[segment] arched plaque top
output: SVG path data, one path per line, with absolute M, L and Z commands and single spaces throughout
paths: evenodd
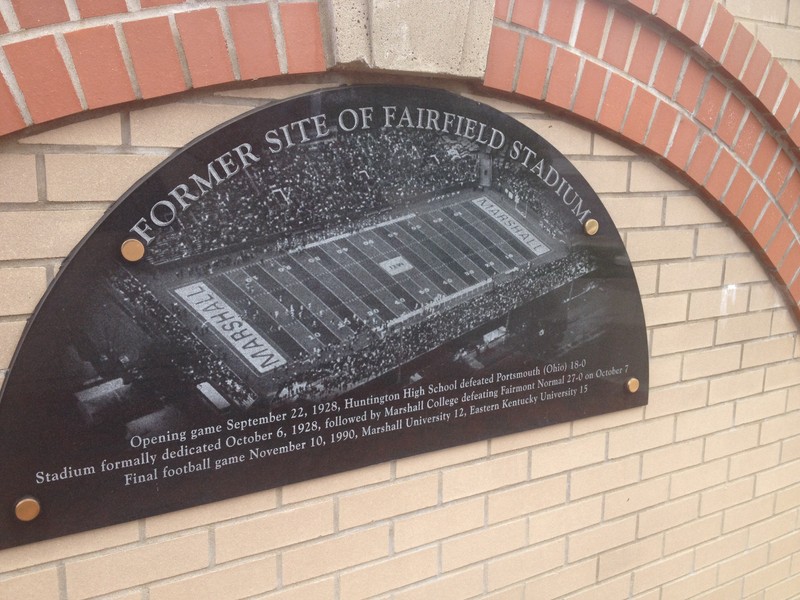
M 73 252 L 29 324 L 0 397 L 0 548 L 147 516 L 414 454 L 645 404 L 648 387 L 647 343 L 641 302 L 630 262 L 611 218 L 583 177 L 555 148 L 518 121 L 483 104 L 441 90 L 393 86 L 356 86 L 320 91 L 252 111 L 193 141 L 132 187 Z

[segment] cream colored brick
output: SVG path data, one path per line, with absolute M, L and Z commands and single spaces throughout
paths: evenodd
M 787 310 L 775 310 L 773 314 L 773 321 L 771 335 L 778 335 L 788 333 L 794 333 L 797 328 L 796 322 L 792 314 Z
M 616 458 L 668 444 L 673 440 L 674 419 L 671 415 L 661 418 L 637 423 L 618 428 L 609 433 L 608 453 L 610 458 Z
M 569 536 L 569 562 L 574 562 L 593 555 L 599 554 L 607 550 L 621 546 L 635 540 L 636 536 L 636 515 L 608 523 L 603 523 L 595 527 L 574 533 Z
M 486 600 L 522 600 L 524 595 L 524 585 L 519 585 L 511 588 L 487 595 L 481 596 L 481 598 L 486 598 Z
M 130 117 L 131 143 L 136 146 L 180 148 L 195 138 L 216 126 L 246 112 L 250 107 L 238 105 L 208 104 L 202 103 L 193 104 L 176 102 L 132 111 Z
M 780 58 L 794 60 L 800 59 L 800 50 L 797 43 L 797 30 L 780 26 L 773 26 L 759 25 L 759 38 L 767 48 L 775 57 Z
M 767 367 L 766 372 L 764 389 L 767 391 L 800 384 L 800 360 L 794 360 L 789 362 Z
M 692 256 L 694 241 L 694 234 L 693 230 L 677 229 L 668 230 L 634 231 L 627 232 L 626 245 L 631 261 L 635 262 L 653 260 L 666 260 L 684 258 L 688 258 Z
M 722 528 L 722 514 L 718 513 L 700 519 L 696 518 L 684 525 L 671 529 L 665 533 L 664 552 L 666 556 L 700 544 L 717 537 L 721 534 Z
M 800 552 L 800 530 L 794 530 L 790 533 L 780 538 L 770 542 L 770 561 L 774 562 L 781 558 L 795 554 Z M 786 515 L 791 517 L 791 514 Z
M 729 600 L 737 596 L 740 596 L 741 590 L 741 581 L 735 581 L 717 588 L 716 589 L 696 597 L 696 600 Z
M 657 479 L 649 480 L 615 491 L 606 494 L 604 509 L 604 519 L 608 520 L 653 506 L 667 500 L 669 492 L 669 477 L 664 477 Z
M 791 26 L 800 27 L 800 3 L 797 2 L 797 0 L 789 0 L 788 18 L 787 23 Z
M 59 127 L 40 133 L 20 138 L 19 143 L 24 144 L 78 145 L 107 146 L 117 146 L 122 144 L 121 116 L 118 112 L 109 115 L 83 120 L 79 122 Z
M 787 412 L 796 411 L 800 410 L 800 387 L 796 386 L 797 387 L 790 388 L 788 391 Z
M 633 575 L 633 593 L 640 593 L 644 591 L 674 580 L 691 573 L 693 565 L 693 551 L 689 551 L 676 555 L 648 565 L 636 570 Z
M 771 313 L 767 312 L 756 313 L 720 319 L 717 324 L 717 329 L 716 344 L 724 344 L 741 341 L 750 340 L 761 337 L 765 337 L 769 335 L 771 324 Z
M 692 225 L 701 224 L 714 224 L 719 223 L 720 219 L 710 208 L 707 204 L 695 196 L 669 196 L 666 203 L 665 222 L 666 226 Z
M 727 226 L 719 227 L 707 227 L 698 229 L 697 246 L 697 256 L 725 256 L 733 254 L 739 254 L 748 253 L 749 250 L 747 246 L 733 229 Z
M 708 381 L 700 380 L 691 383 L 655 389 L 650 392 L 648 405 L 645 412 L 648 419 L 652 419 L 662 416 L 699 408 L 706 405 L 708 394 Z
M 749 528 L 748 547 L 753 548 L 765 543 L 771 542 L 789 534 L 800 536 L 800 530 L 796 529 L 795 514 L 790 512 L 777 515 L 762 522 L 754 524 Z M 774 563 L 773 549 L 770 547 L 770 558 Z M 787 555 L 783 554 L 780 558 Z
M 713 566 L 704 570 L 698 571 L 674 581 L 665 584 L 662 588 L 661 600 L 687 600 L 691 598 L 695 598 L 698 594 L 714 588 L 716 584 L 716 570 Z
M 640 460 L 638 456 L 630 456 L 623 459 L 605 462 L 599 465 L 579 470 L 573 471 L 570 476 L 570 499 L 574 500 L 634 483 L 639 480 Z
M 546 140 L 558 148 L 560 152 L 566 155 L 591 155 L 592 135 L 589 131 L 565 121 L 537 118 L 533 120 L 523 118 L 522 122 L 532 128 Z
M 622 157 L 633 156 L 636 154 L 628 149 L 600 135 L 594 134 L 593 154 L 599 156 L 617 156 Z
M 456 467 L 444 472 L 442 476 L 442 497 L 444 502 L 481 493 L 523 481 L 527 478 L 528 462 L 527 453 L 517 453 L 462 467 Z
M 741 345 L 732 345 L 706 350 L 692 352 L 684 354 L 683 379 L 688 380 L 731 372 L 739 368 L 741 359 Z
M 168 540 L 151 543 L 67 563 L 66 568 L 66 582 L 68 598 L 79 600 L 190 572 L 206 567 L 209 563 L 209 539 L 207 531 Z
M 771 469 L 760 472 L 756 475 L 756 495 L 759 496 L 787 487 L 797 482 L 800 471 L 800 460 L 796 460 Z
M 631 196 L 615 197 L 602 198 L 603 204 L 608 211 L 618 229 L 645 227 L 658 227 L 662 224 L 663 204 L 663 198 L 643 196 L 636 197 Z
M 191 528 L 220 522 L 234 518 L 274 509 L 277 505 L 277 495 L 274 489 L 268 491 L 250 494 L 219 502 L 212 503 L 148 518 L 145 521 L 145 534 L 148 538 Z
M 373 598 L 384 592 L 427 579 L 436 575 L 437 571 L 438 552 L 435 547 L 395 556 L 386 560 L 340 575 L 340 600 L 362 600 L 366 598 Z
M 490 454 L 494 455 L 521 449 L 562 439 L 569 437 L 570 433 L 570 423 L 563 423 L 530 430 L 494 438 L 489 441 L 490 445 Z
M 776 390 L 776 391 L 736 401 L 736 425 L 759 420 L 784 413 L 786 405 L 786 390 Z
M 748 288 L 740 286 L 726 286 L 718 289 L 696 291 L 692 292 L 689 309 L 689 319 L 703 319 L 746 312 L 748 304 Z
M 391 475 L 391 464 L 387 462 L 355 470 L 306 481 L 286 486 L 282 490 L 282 500 L 284 504 L 288 504 L 328 495 L 351 489 L 355 489 L 365 486 L 389 480 Z
M 638 285 L 639 291 L 641 295 L 647 295 L 656 293 L 658 284 L 658 265 L 652 264 L 639 264 L 633 266 L 634 274 Z
M 658 291 L 662 293 L 709 288 L 715 288 L 721 285 L 724 268 L 724 260 L 707 259 L 685 262 L 663 263 L 659 265 L 659 280 Z
M 0 316 L 30 314 L 35 308 L 44 293 L 47 286 L 47 276 L 46 269 L 42 267 L 22 267 L 18 268 L 0 268 Z
M 741 555 L 747 547 L 747 531 L 741 531 L 730 534 L 722 535 L 716 539 L 695 548 L 695 560 L 697 568 L 702 568 L 713 564 L 720 563 L 720 582 L 725 582 L 737 576 L 735 572 L 740 563 Z M 754 558 L 758 557 L 762 553 L 758 552 Z M 725 560 L 731 557 L 736 557 L 731 560 Z M 766 552 L 763 557 L 766 558 Z
M 766 283 L 756 284 L 750 285 L 750 301 L 749 310 L 752 311 L 764 310 L 783 307 L 785 306 L 785 300 L 778 288 L 770 282 Z
M 749 574 L 744 577 L 743 592 L 746 596 L 766 588 L 790 576 L 791 572 L 791 560 L 787 558 L 775 563 L 768 565 Z
M 255 518 L 217 526 L 215 530 L 216 562 L 220 563 L 264 552 L 292 544 L 313 539 L 330 534 L 334 531 L 334 501 L 328 500 L 313 504 L 279 511 Z
M 695 520 L 698 516 L 699 506 L 699 496 L 693 495 L 666 503 L 639 513 L 638 537 L 642 538 Z
M 434 581 L 424 583 L 409 589 L 397 592 L 392 596 L 393 600 L 428 600 L 432 598 L 439 600 L 464 600 L 480 596 L 483 590 L 484 570 L 483 566 L 477 566 L 450 575 L 437 577 Z
M 44 570 L 31 572 L 0 581 L 0 598 L 11 600 L 42 600 L 59 598 L 59 589 L 58 572 L 56 568 L 51 568 Z
M 605 456 L 606 437 L 604 433 L 597 433 L 533 449 L 531 455 L 532 471 L 534 478 L 555 474 L 587 465 L 603 461 Z
M 656 165 L 650 162 L 636 160 L 631 163 L 630 191 L 639 192 L 683 191 L 687 189 L 686 186 L 681 183 Z
M 4 573 L 79 555 L 109 549 L 131 543 L 139 540 L 139 526 L 137 522 L 131 522 L 89 531 L 8 549 L 0 551 L 0 572 Z
M 567 475 L 563 475 L 542 480 L 491 493 L 488 497 L 488 522 L 492 524 L 532 513 L 554 506 L 565 503 L 567 499 Z
M 760 444 L 765 445 L 777 440 L 793 437 L 800 429 L 800 411 L 795 411 L 784 415 L 777 416 L 766 420 L 761 424 L 761 429 Z
M 345 81 L 337 78 L 335 82 L 294 83 L 290 84 L 272 85 L 226 90 L 216 91 L 214 96 L 248 98 L 274 100 L 280 100 L 315 91 L 319 89 L 339 86 Z
M 681 413 L 676 417 L 676 440 L 681 441 L 729 428 L 733 425 L 734 415 L 734 406 L 730 404 L 719 404 L 698 410 Z
M 2 213 L 0 220 L 0 260 L 47 258 L 64 258 L 104 213 L 99 210 L 82 210 L 46 210 L 23 212 L 14 211 Z
M 37 202 L 38 196 L 36 156 L 21 154 L 0 154 L 0 179 L 3 183 L 0 193 L 0 203 L 30 203 Z
M 731 257 L 726 260 L 726 264 L 725 275 L 723 281 L 724 285 L 739 284 L 766 281 L 767 277 L 762 266 L 753 255 L 738 257 Z
M 561 566 L 564 564 L 566 542 L 562 539 L 507 555 L 489 562 L 487 568 L 488 591 L 493 591 L 530 578 Z
M 664 535 L 660 534 L 638 542 L 616 549 L 608 551 L 599 556 L 599 579 L 605 579 L 654 561 L 661 557 L 661 549 Z
M 435 505 L 438 499 L 438 475 L 434 474 L 413 479 L 397 481 L 382 487 L 360 491 L 340 497 L 338 516 L 340 529 L 345 529 L 425 508 Z
M 301 546 L 295 549 L 284 551 L 282 557 L 282 581 L 284 585 L 298 582 L 388 556 L 389 540 L 389 525 L 383 525 L 374 528 L 348 533 L 313 544 Z
M 795 341 L 792 336 L 781 336 L 767 339 L 754 341 L 744 344 L 743 348 L 742 367 L 744 368 L 792 359 Z
M 479 562 L 495 556 L 523 548 L 527 544 L 525 519 L 514 521 L 484 529 L 447 540 L 441 543 L 441 562 L 443 571 L 451 571 L 467 565 Z
M 49 154 L 45 158 L 47 189 L 47 199 L 54 202 L 108 202 L 115 201 L 139 179 L 165 159 L 165 156 L 159 156 L 128 154 Z
M 682 366 L 682 355 L 668 355 L 661 357 L 652 357 L 649 362 L 650 374 L 650 383 L 651 389 L 655 388 L 659 386 L 668 385 L 680 381 Z
M 603 430 L 609 430 L 622 425 L 642 421 L 644 417 L 644 407 L 634 407 L 634 408 L 607 413 L 577 420 L 572 422 L 572 435 L 576 437 Z
M 703 440 L 698 439 L 686 442 L 673 444 L 668 446 L 647 452 L 642 456 L 642 478 L 647 479 L 700 464 L 702 460 L 703 448 Z
M 760 393 L 763 389 L 765 369 L 753 369 L 746 371 L 738 371 L 730 375 L 725 375 L 711 380 L 709 392 L 709 403 L 713 404 L 754 395 Z
M 768 446 L 759 447 L 731 456 L 730 463 L 729 477 L 733 480 L 776 466 L 780 458 L 780 444 L 776 443 Z
M 674 498 L 693 493 L 711 486 L 724 482 L 727 476 L 727 460 L 721 459 L 716 461 L 707 463 L 678 472 L 671 475 L 670 498 Z
M 396 466 L 396 477 L 404 477 L 438 469 L 448 466 L 464 463 L 483 458 L 488 455 L 488 442 L 482 441 L 474 443 L 422 454 L 398 460 Z
M 703 516 L 746 502 L 752 498 L 754 493 L 754 482 L 755 478 L 751 476 L 708 489 L 701 493 L 701 507 L 700 514 Z
M 710 461 L 725 456 L 735 454 L 754 447 L 758 444 L 759 430 L 758 425 L 751 425 L 743 427 L 738 427 L 706 437 L 705 446 L 705 460 Z
M 764 600 L 792 600 L 797 597 L 798 592 L 800 592 L 800 576 L 795 575 L 771 586 L 767 589 L 764 596 Z
M 0 322 L 0 369 L 8 368 L 11 364 L 14 352 L 22 335 L 25 323 L 20 321 L 10 321 L 8 322 Z
M 336 597 L 336 579 L 332 578 L 327 578 L 313 582 L 290 587 L 283 590 L 262 596 L 258 596 L 258 600 L 329 600 Z
M 561 598 L 566 594 L 578 590 L 595 582 L 597 567 L 597 559 L 593 558 L 538 577 L 526 584 L 524 600 L 553 600 L 557 598 Z
M 786 15 L 787 0 L 766 0 L 757 4 L 754 4 L 748 0 L 727 0 L 726 5 L 727 9 L 735 16 L 741 18 L 778 23 L 783 23 Z
M 605 193 L 622 192 L 627 191 L 628 173 L 628 161 L 623 161 L 571 160 L 572 163 L 583 177 L 585 177 L 594 191 L 599 194 Z
M 653 330 L 652 356 L 656 356 L 711 347 L 714 340 L 714 321 L 702 321 L 661 327 Z
M 650 327 L 666 324 L 686 321 L 688 302 L 689 298 L 688 294 L 673 294 L 642 299 L 642 304 L 644 311 L 646 324 Z
M 472 530 L 483 526 L 485 518 L 485 502 L 483 498 L 475 498 L 466 501 L 439 507 L 431 511 L 422 512 L 396 521 L 394 527 L 394 540 L 395 550 L 401 551 Z
M 596 497 L 574 502 L 533 515 L 529 518 L 529 541 L 535 543 L 546 540 L 598 524 L 601 520 L 602 512 L 602 498 Z
M 223 598 L 236 600 L 274 589 L 277 584 L 277 560 L 275 556 L 262 558 L 218 569 L 185 579 L 176 580 L 163 584 L 152 586 L 149 591 L 149 600 L 219 600 Z
M 596 584 L 585 590 L 565 597 L 565 600 L 627 600 L 629 597 L 630 582 L 631 576 L 627 574 L 598 584 Z

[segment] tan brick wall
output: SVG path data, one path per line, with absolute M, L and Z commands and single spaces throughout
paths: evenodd
M 569 600 L 788 599 L 800 596 L 800 364 L 795 321 L 769 276 L 737 234 L 684 185 L 666 176 L 652 162 L 582 128 L 525 106 L 480 95 L 477 90 L 451 83 L 446 86 L 512 113 L 570 156 L 600 194 L 626 242 L 639 282 L 649 330 L 652 389 L 648 406 L 412 457 L 261 493 L 0 552 L 0 598 L 71 600 L 98 597 L 121 600 L 258 598 L 262 600 L 480 598 L 508 600 L 562 598 Z M 0 201 L 0 369 L 6 368 L 25 321 L 63 257 L 122 189 L 187 141 L 188 132 L 200 131 L 258 104 L 319 87 L 313 82 L 193 95 L 170 104 L 146 105 L 5 141 L 0 147 L 0 171 L 20 169 L 23 175 Z M 341 76 L 326 78 L 325 85 L 351 81 Z

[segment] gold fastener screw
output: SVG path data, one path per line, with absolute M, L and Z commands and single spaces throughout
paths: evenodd
M 24 497 L 17 501 L 15 508 L 15 515 L 20 521 L 27 522 L 34 520 L 40 514 L 41 506 L 38 500 L 32 497 Z
M 640 386 L 640 381 L 636 378 L 630 378 L 626 383 L 626 388 L 629 393 L 634 393 L 638 391 Z
M 586 234 L 590 236 L 594 236 L 598 232 L 599 228 L 599 222 L 595 219 L 588 219 L 584 225 L 584 229 Z
M 134 239 L 126 239 L 121 246 L 121 253 L 124 259 L 130 262 L 137 262 L 143 258 L 145 253 L 145 246 L 141 241 Z

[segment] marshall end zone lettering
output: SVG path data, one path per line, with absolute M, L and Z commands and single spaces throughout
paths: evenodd
M 322 91 L 257 109 L 192 142 L 130 189 L 69 257 L 28 326 L 0 395 L 0 547 L 8 547 L 187 507 L 415 454 L 646 404 L 648 373 L 646 338 L 640 298 L 630 263 L 614 224 L 587 182 L 561 154 L 527 127 L 492 108 L 441 90 L 386 86 L 358 86 Z M 26 496 L 37 499 L 42 512 L 28 523 L 14 517 L 13 506 Z M 119 252 L 124 241 L 145 249 L 143 259 L 129 263 Z

